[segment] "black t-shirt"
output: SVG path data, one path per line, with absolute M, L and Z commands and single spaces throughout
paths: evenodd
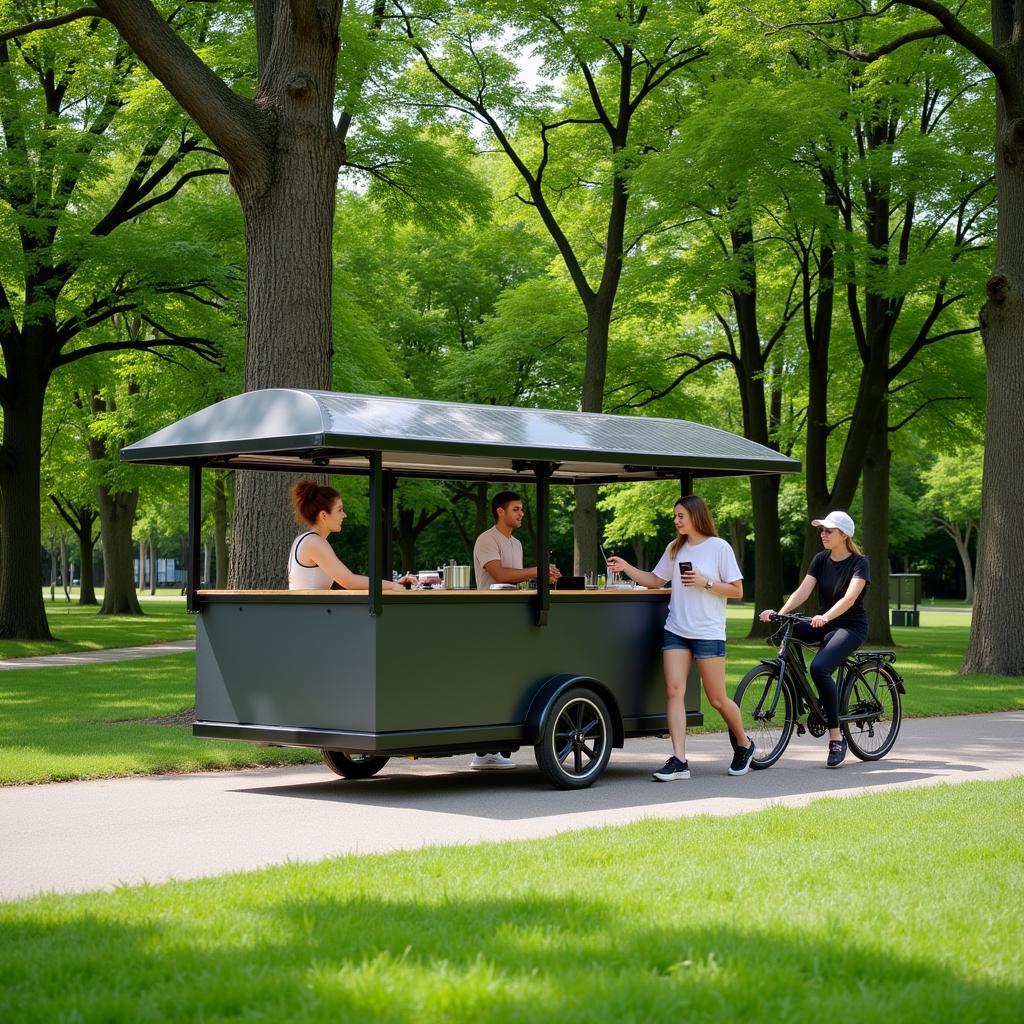
M 862 555 L 851 554 L 843 560 L 834 561 L 828 551 L 821 551 L 812 558 L 807 574 L 817 579 L 819 614 L 824 614 L 845 595 L 853 578 L 860 578 L 870 585 L 870 569 L 868 559 Z M 863 605 L 866 586 L 858 596 L 851 608 L 841 615 L 830 621 L 830 626 L 863 630 L 867 629 L 867 616 Z

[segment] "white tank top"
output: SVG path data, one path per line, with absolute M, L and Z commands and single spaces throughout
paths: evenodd
M 299 545 L 308 536 L 315 535 L 313 531 L 307 531 L 296 538 L 291 547 L 288 562 L 288 578 L 289 590 L 327 590 L 331 588 L 333 580 L 326 572 L 316 565 L 306 566 L 298 561 L 297 553 Z

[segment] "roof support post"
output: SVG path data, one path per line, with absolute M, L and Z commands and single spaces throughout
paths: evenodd
M 202 463 L 194 461 L 188 465 L 189 479 L 188 499 L 189 503 L 188 518 L 188 537 L 189 543 L 188 554 L 186 598 L 187 611 L 194 614 L 200 609 L 196 592 L 200 581 L 200 567 L 202 500 L 201 483 Z
M 394 472 L 389 470 L 383 470 L 383 512 L 383 578 L 387 579 L 391 578 L 393 569 L 393 503 L 396 481 Z
M 536 624 L 540 626 L 547 626 L 550 601 L 550 582 L 548 568 L 550 563 L 549 514 L 550 477 L 553 468 L 550 463 L 539 462 L 534 465 L 536 480 L 537 547 L 536 551 L 537 569 Z
M 684 471 L 679 474 L 680 486 L 680 497 L 684 497 L 693 493 L 692 489 L 693 485 L 693 473 L 690 471 Z
M 384 573 L 384 537 L 385 533 L 384 518 L 384 477 L 382 465 L 382 454 L 379 450 L 369 453 L 369 572 L 368 592 L 369 612 L 372 617 L 382 615 L 382 581 Z

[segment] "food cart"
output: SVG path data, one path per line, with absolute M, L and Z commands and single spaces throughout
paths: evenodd
M 374 776 L 394 756 L 432 757 L 533 747 L 539 767 L 556 788 L 591 786 L 625 738 L 667 733 L 660 641 L 669 591 L 644 589 L 552 590 L 543 571 L 534 590 L 382 592 L 380 580 L 391 572 L 392 494 L 400 478 L 475 480 L 536 487 L 536 551 L 548 552 L 550 487 L 674 478 L 688 494 L 696 477 L 797 472 L 799 463 L 738 435 L 686 421 L 284 389 L 243 393 L 195 413 L 121 450 L 124 462 L 188 466 L 190 542 L 187 606 L 197 614 L 195 735 L 319 749 L 332 770 L 348 779 Z M 315 474 L 359 474 L 369 477 L 369 591 L 198 590 L 202 470 L 224 468 Z M 699 686 L 687 691 L 687 722 L 701 724 Z

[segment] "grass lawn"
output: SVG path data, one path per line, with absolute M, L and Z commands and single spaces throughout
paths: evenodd
M 39 782 L 173 771 L 189 771 L 315 760 L 320 756 L 316 753 L 194 738 L 190 727 L 143 724 L 137 720 L 180 712 L 194 703 L 194 657 L 188 653 L 120 663 L 0 672 L 0 784 Z
M 198 881 L 80 896 L 51 896 L 0 906 L 0 1019 L 45 1024 L 56 1021 L 364 1021 L 379 1024 L 477 1024 L 481 1021 L 642 1024 L 706 1021 L 757 1024 L 957 1021 L 1018 1023 L 1024 1003 L 1024 919 L 1017 908 L 1024 879 L 1024 778 L 821 801 L 802 809 L 775 808 L 730 818 L 691 818 L 564 834 L 554 839 L 338 859 Z
M 896 666 L 906 681 L 907 692 L 903 700 L 903 714 L 910 716 L 961 714 L 1024 708 L 1024 678 L 996 676 L 961 676 L 959 671 L 969 638 L 970 614 L 965 610 L 961 612 L 922 611 L 921 626 L 916 628 L 894 627 L 892 632 L 897 656 Z M 773 657 L 773 649 L 762 640 L 750 641 L 743 639 L 749 629 L 752 616 L 752 606 L 729 606 L 728 613 L 727 680 L 731 693 L 747 670 L 760 659 Z M 716 716 L 711 710 L 709 721 Z
M 188 654 L 121 663 L 0 672 L 0 784 L 55 781 L 170 771 L 186 771 L 317 760 L 317 753 L 261 747 L 246 743 L 192 738 L 190 727 L 145 724 L 142 719 L 175 714 L 191 706 L 194 699 L 194 659 Z M 1024 679 L 1005 677 L 963 677 L 957 674 L 970 629 L 965 616 L 926 612 L 921 628 L 897 630 L 898 664 L 908 683 L 903 713 L 914 716 L 978 712 L 1024 708 Z M 771 655 L 771 648 L 762 641 L 743 641 L 751 614 L 744 608 L 730 608 L 728 671 L 730 690 L 757 660 Z M 705 701 L 706 731 L 721 731 L 722 722 Z
M 196 618 L 185 611 L 184 597 L 150 599 L 141 596 L 140 604 L 145 614 L 141 616 L 98 616 L 98 606 L 84 607 L 58 600 L 52 603 L 47 599 L 45 603 L 51 634 L 58 639 L 52 642 L 0 640 L 0 659 L 142 645 L 164 641 L 193 638 Z

